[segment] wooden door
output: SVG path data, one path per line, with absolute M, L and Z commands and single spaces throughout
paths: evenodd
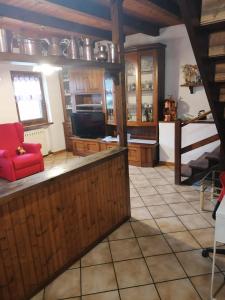
M 103 82 L 104 78 L 103 77 L 104 73 L 103 70 L 99 69 L 89 69 L 91 70 L 87 70 L 88 86 L 88 92 L 91 93 L 99 93 L 99 94 L 103 93 Z
M 89 88 L 89 78 L 87 70 L 78 69 L 80 70 L 75 70 L 71 71 L 70 75 L 71 87 L 71 92 L 74 94 L 78 94 L 87 93 Z

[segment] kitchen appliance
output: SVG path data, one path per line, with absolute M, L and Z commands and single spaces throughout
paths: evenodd
M 9 49 L 7 37 L 7 33 L 5 29 L 1 28 L 0 29 L 0 52 L 9 52 Z

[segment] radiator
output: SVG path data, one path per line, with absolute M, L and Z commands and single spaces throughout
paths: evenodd
M 42 147 L 41 151 L 43 155 L 47 155 L 49 151 L 48 150 L 47 133 L 45 129 L 39 129 L 35 130 L 27 131 L 24 133 L 24 138 L 25 142 L 30 143 L 39 143 L 43 146 Z

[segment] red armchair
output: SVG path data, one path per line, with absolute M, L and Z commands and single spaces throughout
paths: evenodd
M 0 124 L 0 177 L 12 181 L 37 173 L 44 170 L 44 164 L 42 155 L 40 150 L 42 145 L 38 144 L 32 144 L 24 143 L 24 131 L 22 123 L 11 123 L 9 124 Z M 25 149 L 26 153 L 22 155 L 17 155 L 17 148 L 20 146 Z

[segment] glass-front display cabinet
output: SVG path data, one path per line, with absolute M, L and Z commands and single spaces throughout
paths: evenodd
M 116 123 L 116 113 L 115 100 L 114 83 L 112 77 L 108 76 L 105 76 L 104 84 L 105 92 L 105 98 L 106 116 L 106 124 L 111 125 L 115 125 Z
M 125 60 L 126 82 L 127 119 L 129 126 L 153 126 L 157 124 L 161 114 L 161 104 L 164 99 L 165 56 L 165 46 L 161 44 L 154 44 L 143 46 L 130 48 L 126 49 Z

